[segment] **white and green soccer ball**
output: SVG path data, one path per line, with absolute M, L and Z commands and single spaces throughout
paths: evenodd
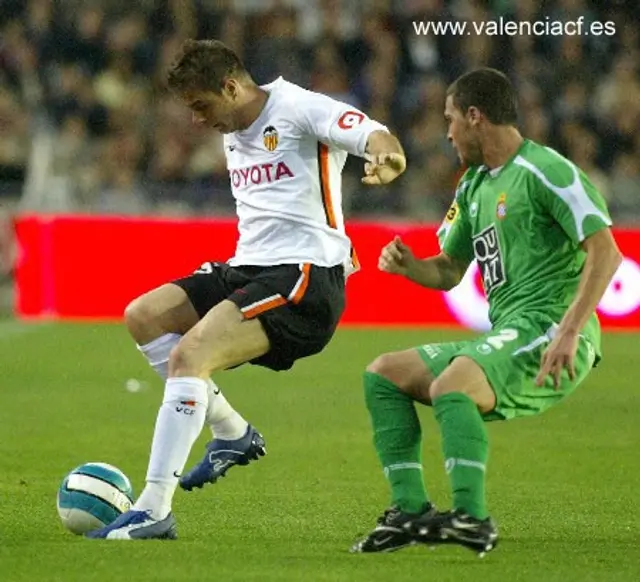
M 129 510 L 133 503 L 133 491 L 130 481 L 126 475 L 116 467 L 106 463 L 90 462 L 73 469 L 63 480 L 58 490 L 57 499 L 57 510 L 64 526 L 73 533 L 81 535 L 105 526 L 111 523 L 120 515 Z

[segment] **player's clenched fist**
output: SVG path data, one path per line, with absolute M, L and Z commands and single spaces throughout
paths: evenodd
M 407 276 L 413 264 L 416 260 L 412 250 L 406 245 L 402 241 L 398 235 L 393 240 L 382 249 L 378 265 L 379 269 L 389 273 Z

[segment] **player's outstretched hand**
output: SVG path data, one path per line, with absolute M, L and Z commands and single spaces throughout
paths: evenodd
M 379 259 L 378 266 L 380 270 L 385 272 L 407 276 L 412 265 L 416 260 L 412 250 L 408 246 L 404 244 L 398 235 L 393 240 L 382 249 Z
M 369 185 L 377 185 L 386 184 L 392 181 L 398 176 L 403 173 L 406 168 L 406 159 L 404 155 L 397 153 L 384 153 L 386 154 L 370 155 L 366 156 L 367 161 L 364 167 L 365 176 L 362 179 L 362 183 Z
M 572 381 L 575 377 L 575 367 L 574 363 L 578 345 L 579 334 L 559 331 L 542 355 L 540 370 L 536 378 L 536 385 L 540 387 L 544 385 L 546 379 L 550 374 L 553 378 L 555 390 L 560 388 L 560 377 L 564 369 L 568 369 L 568 375 Z

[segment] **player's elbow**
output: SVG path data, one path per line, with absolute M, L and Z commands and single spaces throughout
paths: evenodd
M 612 266 L 617 270 L 623 262 L 624 258 L 623 254 L 622 254 L 617 246 L 614 241 L 612 246 L 611 253 L 612 256 L 611 259 Z
M 440 288 L 444 291 L 449 291 L 458 286 L 461 282 L 466 272 L 468 266 L 448 255 L 443 252 L 440 256 L 440 265 L 441 263 L 440 275 L 441 283 Z
M 624 261 L 624 257 L 617 247 L 612 251 L 612 257 L 610 261 L 612 277 L 616 273 L 623 262 Z
M 583 247 L 591 261 L 597 264 L 608 266 L 612 274 L 615 273 L 622 263 L 624 258 L 618 247 L 614 237 L 609 229 L 604 229 L 589 237 L 583 242 Z
M 464 273 L 461 273 L 456 270 L 450 270 L 442 280 L 442 286 L 441 290 L 445 291 L 449 291 L 453 289 L 459 285 L 462 280 Z

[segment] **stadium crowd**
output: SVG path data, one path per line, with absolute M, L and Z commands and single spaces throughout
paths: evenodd
M 640 219 L 640 4 L 635 0 L 483 0 L 135 0 L 0 0 L 0 198 L 29 191 L 28 203 L 44 210 L 73 210 L 108 213 L 230 214 L 233 210 L 220 135 L 191 127 L 190 112 L 164 89 L 164 73 L 184 38 L 219 38 L 236 49 L 258 83 L 268 82 L 279 76 L 353 104 L 396 131 L 407 150 L 407 173 L 389 188 L 361 187 L 362 162 L 351 158 L 345 173 L 345 210 L 347 216 L 397 216 L 438 222 L 449 204 L 460 169 L 446 138 L 443 107 L 447 85 L 462 72 L 481 65 L 495 66 L 509 74 L 520 92 L 520 124 L 525 136 L 553 146 L 581 166 L 605 195 L 618 222 Z M 490 21 L 502 17 L 515 21 L 558 20 L 613 21 L 615 35 L 496 36 L 484 35 L 417 35 L 414 21 Z

